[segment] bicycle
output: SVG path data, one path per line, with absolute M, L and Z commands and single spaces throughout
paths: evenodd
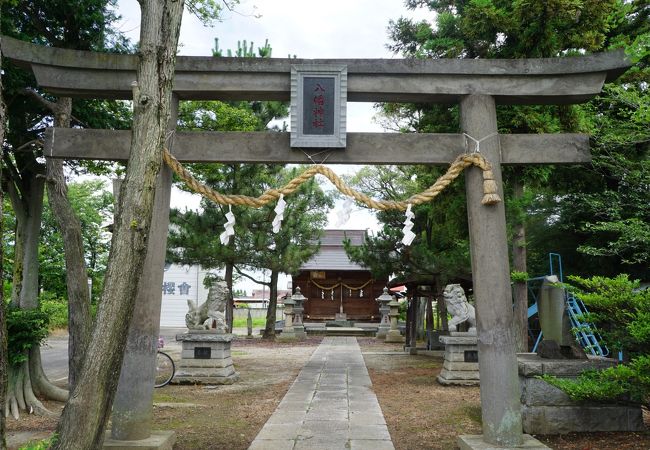
M 166 353 L 159 350 L 164 347 L 164 341 L 161 336 L 158 341 L 158 350 L 156 356 L 156 361 L 155 388 L 160 388 L 170 383 L 175 374 L 175 365 L 173 359 Z

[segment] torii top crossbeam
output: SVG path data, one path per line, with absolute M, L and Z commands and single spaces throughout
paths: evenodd
M 180 100 L 289 100 L 291 64 L 347 64 L 348 76 L 348 100 L 362 102 L 429 102 L 456 103 L 461 96 L 478 93 L 493 96 L 497 103 L 514 104 L 562 104 L 583 102 L 599 93 L 604 82 L 614 79 L 630 66 L 621 51 L 586 56 L 548 59 L 488 60 L 440 59 L 431 60 L 397 59 L 330 59 L 322 60 L 178 56 L 173 90 Z M 88 52 L 39 46 L 2 36 L 2 54 L 19 65 L 30 66 L 40 86 L 53 94 L 80 97 L 131 99 L 131 84 L 136 78 L 137 57 L 133 55 Z

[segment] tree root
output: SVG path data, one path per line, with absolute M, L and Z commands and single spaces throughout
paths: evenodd
M 29 372 L 31 376 L 33 389 L 39 395 L 48 399 L 62 402 L 66 402 L 68 398 L 68 391 L 57 386 L 50 382 L 43 370 L 41 360 L 41 354 L 39 345 L 30 349 L 29 354 Z
M 31 414 L 35 414 L 41 416 L 56 417 L 57 414 L 47 409 L 43 404 L 36 396 L 34 392 L 38 378 L 42 376 L 38 384 L 38 391 L 43 397 L 54 400 L 63 402 L 67 400 L 67 391 L 51 384 L 43 372 L 40 363 L 40 350 L 35 358 L 31 357 L 33 352 L 25 353 L 27 359 L 18 366 L 12 367 L 9 371 L 9 375 L 6 404 L 4 413 L 6 418 L 10 414 L 14 419 L 19 420 L 21 410 Z M 30 375 L 33 370 L 38 375 L 34 378 Z M 34 369 L 37 362 L 38 369 Z M 50 393 L 55 394 L 50 397 Z

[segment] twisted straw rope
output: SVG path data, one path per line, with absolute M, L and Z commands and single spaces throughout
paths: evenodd
M 480 153 L 464 154 L 457 157 L 445 174 L 440 177 L 434 184 L 424 191 L 414 195 L 403 201 L 375 200 L 349 187 L 329 168 L 320 164 L 311 166 L 280 189 L 269 189 L 257 198 L 241 195 L 224 195 L 199 182 L 182 165 L 178 160 L 165 149 L 163 156 L 165 162 L 192 190 L 217 203 L 224 205 L 248 206 L 258 208 L 278 199 L 281 194 L 286 196 L 291 194 L 297 190 L 299 186 L 317 174 L 323 175 L 329 179 L 340 192 L 371 208 L 384 211 L 389 210 L 406 211 L 408 204 L 417 205 L 430 201 L 443 191 L 466 168 L 473 165 L 482 169 L 484 181 L 483 185 L 484 195 L 482 203 L 486 205 L 493 205 L 501 200 L 496 191 L 496 183 L 494 182 L 490 164 Z
M 354 291 L 361 290 L 367 286 L 374 281 L 376 280 L 372 279 L 371 279 L 362 285 L 355 287 L 346 284 L 342 282 L 339 282 L 335 284 L 328 287 L 319 284 L 313 280 L 309 280 L 309 282 L 313 284 L 317 287 L 323 290 L 331 290 L 341 286 Z

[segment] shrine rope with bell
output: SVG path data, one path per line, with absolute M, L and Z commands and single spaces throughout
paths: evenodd
M 313 165 L 279 189 L 270 189 L 266 191 L 259 197 L 253 197 L 241 195 L 224 195 L 199 182 L 192 175 L 166 148 L 163 154 L 165 163 L 194 191 L 219 204 L 226 205 L 248 206 L 258 208 L 296 191 L 300 185 L 316 175 L 320 174 L 328 178 L 340 192 L 373 209 L 380 210 L 393 210 L 406 211 L 409 204 L 418 205 L 432 200 L 459 176 L 464 169 L 471 166 L 477 166 L 482 170 L 483 178 L 483 198 L 481 203 L 485 205 L 492 205 L 502 201 L 499 197 L 490 164 L 479 152 L 461 154 L 453 161 L 446 173 L 437 179 L 435 183 L 422 192 L 414 195 L 403 201 L 375 200 L 349 187 L 329 168 L 321 164 Z

